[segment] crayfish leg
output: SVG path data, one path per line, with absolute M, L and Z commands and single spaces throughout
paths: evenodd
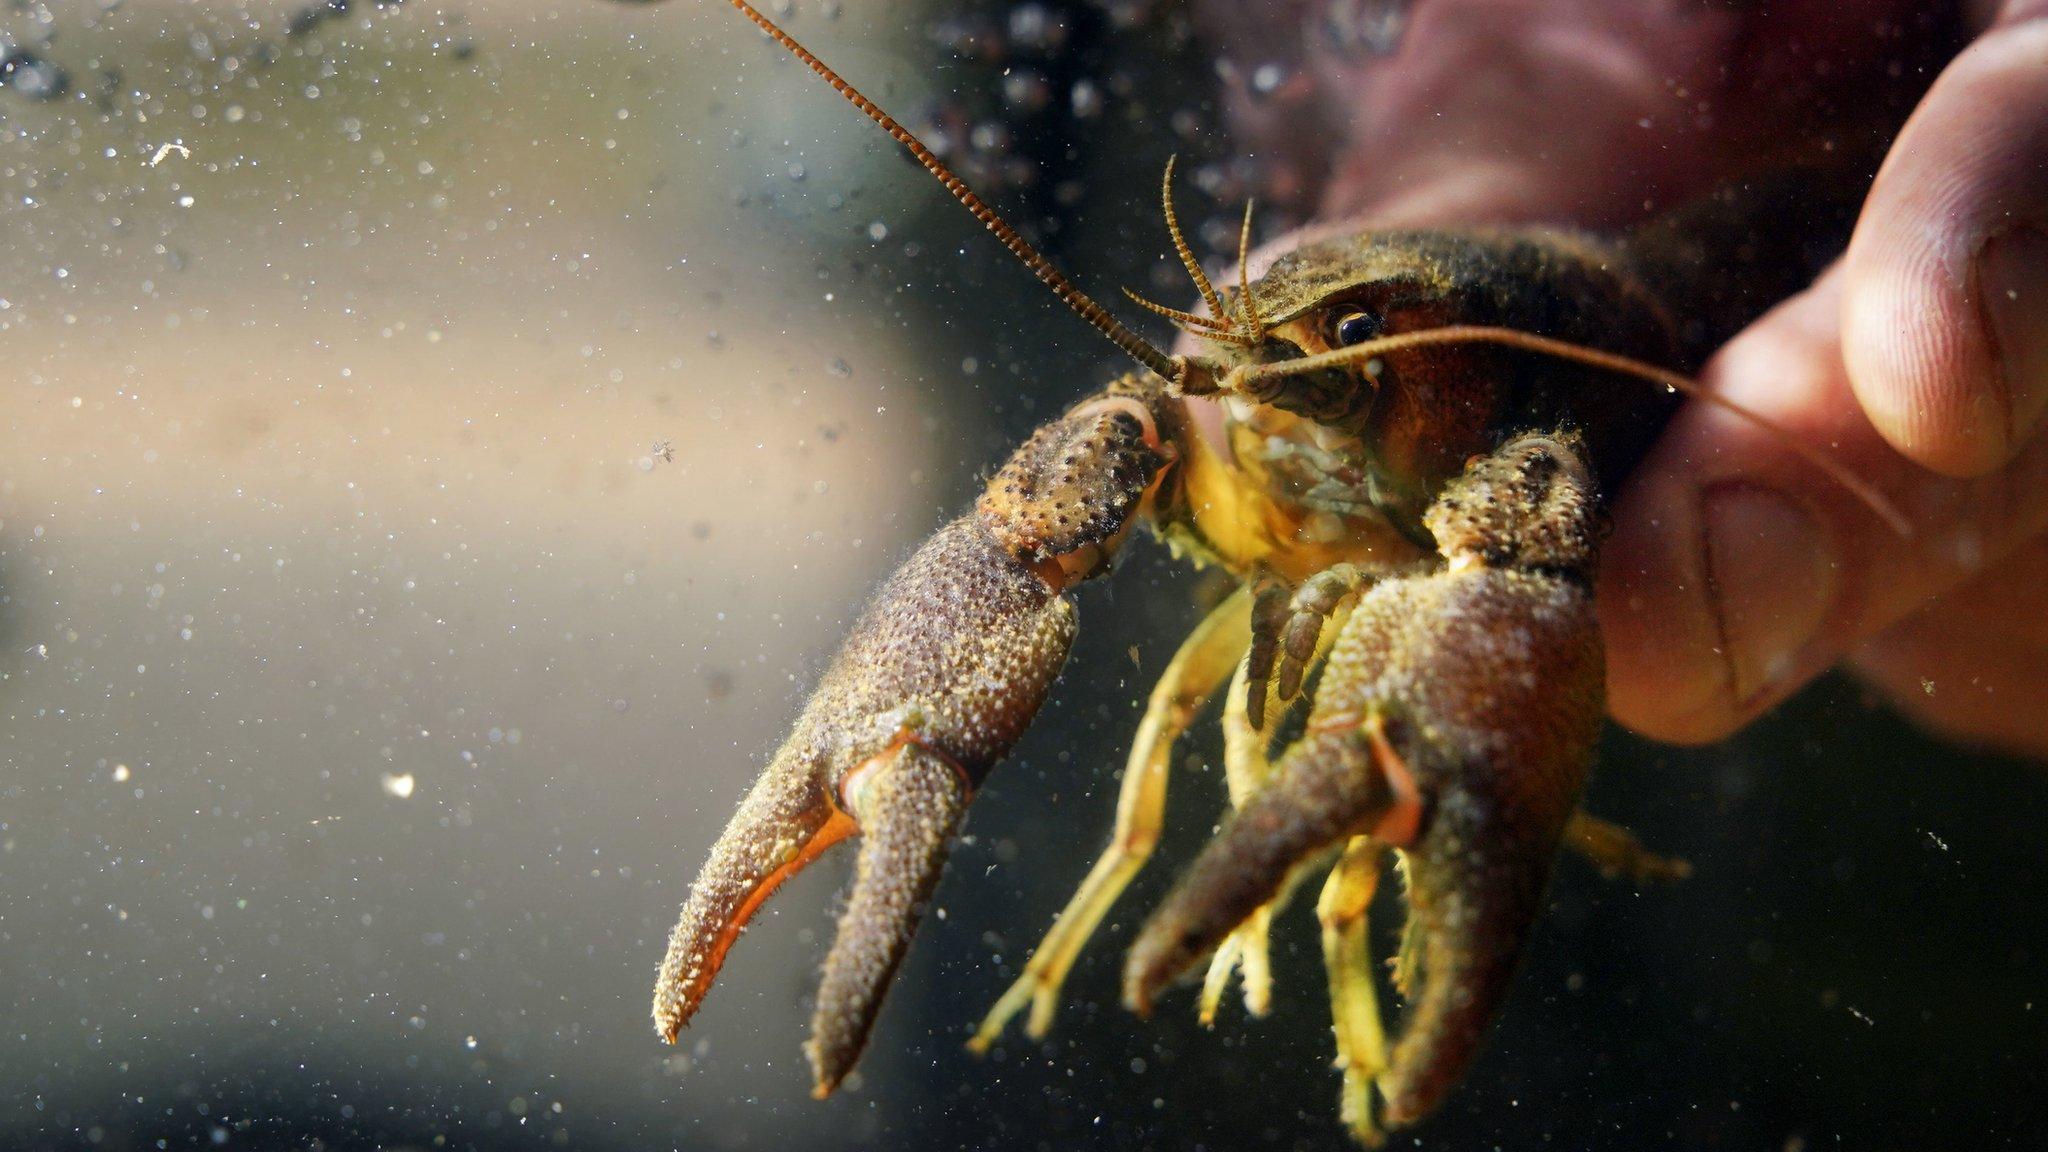
M 1692 875 L 1691 864 L 1682 858 L 1662 856 L 1652 851 L 1628 829 L 1579 810 L 1573 813 L 1563 832 L 1563 844 L 1588 861 L 1607 879 L 1626 878 L 1635 885 L 1682 880 Z
M 1375 1079 L 1387 1066 L 1387 1042 L 1379 1006 L 1369 942 L 1367 913 L 1377 888 L 1384 848 L 1368 837 L 1353 837 L 1327 878 L 1317 905 L 1330 998 L 1336 1049 L 1335 1065 L 1343 1074 L 1339 1116 L 1359 1143 L 1377 1148 L 1385 1137 L 1374 1119 L 1372 1094 Z
M 1306 870 L 1298 869 L 1280 893 L 1237 927 L 1212 956 L 1198 1003 L 1198 1019 L 1212 1027 L 1231 974 L 1240 971 L 1246 1013 L 1260 1019 L 1271 1011 L 1272 984 L 1269 937 L 1273 915 L 1287 903 Z M 1251 707 L 1256 695 L 1251 683 L 1253 661 L 1248 655 L 1226 693 L 1222 719 L 1227 784 L 1232 807 L 1241 807 L 1270 777 L 1274 768 L 1268 754 L 1272 734 L 1253 719 Z M 1305 671 L 1317 667 L 1328 654 L 1350 613 L 1350 605 L 1342 592 L 1314 610 L 1318 631 L 1308 634 L 1304 649 L 1282 658 L 1294 662 L 1293 680 L 1296 690 Z M 1325 588 L 1339 584 L 1355 591 L 1352 565 L 1339 565 L 1346 572 L 1314 576 L 1303 588 Z M 1277 687 L 1266 686 L 1267 702 L 1292 699 L 1293 693 L 1281 694 Z M 1254 648 L 1258 647 L 1259 616 L 1254 608 Z
M 1185 640 L 1153 688 L 1125 767 L 1111 842 L 1031 956 L 1024 971 L 982 1021 L 968 1047 L 985 1053 L 1016 1014 L 1029 1008 L 1025 1032 L 1036 1039 L 1048 1033 L 1058 1006 L 1060 990 L 1089 938 L 1156 846 L 1163 823 L 1173 745 L 1227 676 L 1249 642 L 1251 595 L 1240 589 L 1212 611 Z
M 1198 1003 L 1198 1018 L 1205 1027 L 1212 1027 L 1231 976 L 1242 970 L 1242 992 L 1247 1013 L 1262 1018 L 1270 1009 L 1272 985 L 1269 938 L 1274 903 L 1267 903 L 1234 930 L 1212 956 Z M 1225 696 L 1222 719 L 1226 784 L 1231 805 L 1238 808 L 1268 780 L 1274 768 L 1268 754 L 1269 736 L 1251 718 L 1249 703 L 1252 661 L 1249 656 L 1239 665 Z

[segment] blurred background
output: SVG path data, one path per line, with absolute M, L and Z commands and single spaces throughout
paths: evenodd
M 1305 906 L 1283 921 L 1276 1014 L 1200 1030 L 1184 997 L 1142 1026 L 1114 1003 L 1121 945 L 1223 804 L 1212 730 L 1185 746 L 1168 843 L 1078 970 L 1056 1035 L 974 1060 L 961 1047 L 1106 838 L 1121 757 L 1145 694 L 1207 590 L 1149 546 L 1080 597 L 1084 633 L 1054 706 L 982 796 L 858 1079 L 831 1102 L 810 1102 L 799 1049 L 845 855 L 801 877 L 762 916 L 680 1048 L 653 1039 L 646 1002 L 669 924 L 704 853 L 871 586 L 1036 424 L 1117 366 L 892 146 L 720 4 L 5 1 L 0 17 L 0 1011 L 0 1148 L 1250 1148 L 1341 1148 L 1318 948 Z M 1567 861 L 1511 1011 L 1462 1093 L 1415 1139 L 1436 1148 L 2031 1148 L 2048 1118 L 2048 879 L 2039 867 L 2048 785 L 2039 767 L 1938 745 L 1834 678 L 1734 742 L 1697 751 L 1611 738 L 1588 804 L 1697 866 L 1689 883 L 1639 894 Z M 1157 172 L 1182 153 L 1185 213 L 1207 251 L 1229 246 L 1245 188 L 1283 189 L 1265 230 L 1290 223 L 1286 180 L 1239 156 L 1213 114 L 1218 85 L 1285 81 L 1208 51 L 1174 4 L 785 2 L 773 10 L 819 53 L 929 137 L 1098 296 L 1120 284 L 1186 296 L 1156 215 Z

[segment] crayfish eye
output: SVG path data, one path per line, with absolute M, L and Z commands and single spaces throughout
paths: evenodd
M 1384 319 L 1373 313 L 1362 311 L 1353 311 L 1340 315 L 1331 327 L 1332 343 L 1335 347 L 1346 347 L 1362 343 L 1380 335 L 1384 327 Z

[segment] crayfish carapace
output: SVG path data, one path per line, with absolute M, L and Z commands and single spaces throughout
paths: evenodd
M 1326 872 L 1319 901 L 1346 1125 L 1364 1143 L 1427 1115 L 1457 1082 L 1503 1002 L 1561 844 L 1641 879 L 1684 871 L 1576 807 L 1604 714 L 1603 659 L 1591 594 L 1604 502 L 1665 422 L 1705 353 L 1813 271 L 1786 264 L 1779 284 L 1749 268 L 1732 295 L 1713 260 L 1728 204 L 1616 243 L 1545 229 L 1350 234 L 1302 246 L 1253 279 L 1219 292 L 1183 243 L 1167 197 L 1168 230 L 1206 305 L 1206 315 L 1146 304 L 1198 339 L 1202 355 L 1169 356 L 1124 327 L 1065 279 L 907 131 L 746 3 L 734 6 L 896 138 L 1072 309 L 1141 365 L 1039 430 L 995 476 L 973 510 L 939 530 L 881 589 L 709 857 L 675 927 L 654 996 L 656 1030 L 670 1042 L 698 1009 L 741 927 L 781 882 L 839 840 L 860 834 L 855 881 L 824 966 L 808 1050 L 818 1096 L 834 1090 L 858 1058 L 974 791 L 1030 723 L 1057 678 L 1076 627 L 1069 589 L 1104 572 L 1141 520 L 1182 553 L 1230 571 L 1242 584 L 1185 641 L 1153 690 L 1123 777 L 1113 842 L 971 1043 L 985 1048 L 1020 1010 L 1042 1035 L 1079 950 L 1155 845 L 1162 823 L 1171 746 L 1214 692 L 1231 683 L 1223 709 L 1226 770 L 1235 812 L 1137 936 L 1124 971 L 1124 1002 L 1138 1013 L 1207 958 L 1201 1010 L 1210 1015 L 1234 972 L 1254 1013 L 1270 996 L 1266 935 L 1273 909 L 1317 870 Z M 1400 866 L 1409 915 L 1392 982 L 1410 1004 L 1396 1039 L 1383 1033 L 1364 918 L 1389 860 Z M 1808 458 L 1888 515 L 1884 502 L 1823 456 Z M 1744 260 L 1772 250 L 1769 234 L 1742 234 Z

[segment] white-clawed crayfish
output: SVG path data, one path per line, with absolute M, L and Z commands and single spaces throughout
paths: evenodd
M 941 529 L 881 588 L 770 764 L 713 849 L 675 928 L 654 994 L 655 1027 L 670 1042 L 697 1010 L 744 923 L 781 882 L 841 839 L 861 834 L 856 877 L 824 968 L 808 1050 L 818 1095 L 830 1093 L 856 1062 L 974 790 L 1032 720 L 1059 673 L 1076 626 L 1069 588 L 1104 572 L 1140 520 L 1184 554 L 1227 570 L 1242 583 L 1184 642 L 1153 690 L 1125 770 L 1113 842 L 971 1043 L 985 1048 L 1018 1012 L 1042 1035 L 1079 950 L 1158 840 L 1172 743 L 1224 683 L 1225 765 L 1235 812 L 1139 934 L 1124 970 L 1124 1002 L 1142 1015 L 1167 985 L 1208 958 L 1201 1010 L 1211 1013 L 1234 972 L 1254 1013 L 1269 1000 L 1267 927 L 1274 908 L 1312 871 L 1327 871 L 1319 901 L 1346 1125 L 1364 1143 L 1425 1117 L 1458 1081 L 1505 996 L 1561 843 L 1640 879 L 1684 870 L 1576 807 L 1604 710 L 1603 664 L 1590 581 L 1603 530 L 1603 502 L 1668 417 L 1704 353 L 1811 273 L 1788 259 L 1778 282 L 1750 267 L 1732 294 L 1717 252 L 1769 267 L 1771 217 L 1717 202 L 1616 243 L 1543 229 L 1348 234 L 1302 246 L 1253 279 L 1217 291 L 1179 234 L 1167 183 L 1167 228 L 1207 308 L 1197 314 L 1145 303 L 1197 338 L 1202 354 L 1169 356 L 1124 327 L 1064 278 L 908 132 L 743 0 L 733 5 L 900 142 L 1069 307 L 1142 365 L 1040 429 L 1001 469 L 971 512 Z M 1410 1003 L 1398 1040 L 1383 1034 L 1364 917 L 1388 858 L 1399 862 L 1410 912 L 1392 983 Z M 1883 502 L 1822 456 L 1808 458 L 1885 513 Z

